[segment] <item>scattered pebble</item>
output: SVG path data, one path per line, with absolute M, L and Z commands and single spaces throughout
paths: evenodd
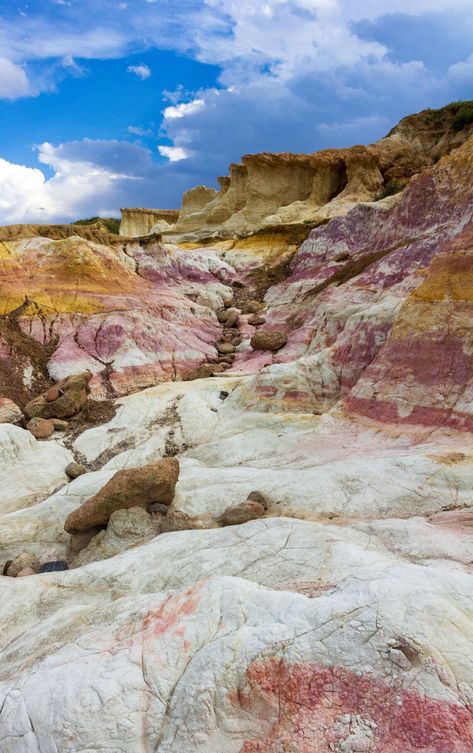
M 65 471 L 66 475 L 71 479 L 75 479 L 86 472 L 85 466 L 76 462 L 72 462 L 67 465 Z
M 45 439 L 50 437 L 54 432 L 54 425 L 52 421 L 47 419 L 39 418 L 35 417 L 30 420 L 27 424 L 26 428 L 31 432 L 36 439 Z
M 50 561 L 42 564 L 38 572 L 40 573 L 44 573 L 62 571 L 68 570 L 69 566 L 66 561 L 62 560 L 57 560 L 55 561 Z

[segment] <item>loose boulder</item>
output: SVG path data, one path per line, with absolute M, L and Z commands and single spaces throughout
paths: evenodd
M 0 423 L 11 423 L 13 424 L 18 423 L 22 420 L 23 416 L 21 409 L 10 399 L 4 397 L 0 397 Z
M 6 572 L 6 575 L 10 577 L 17 577 L 21 571 L 27 568 L 31 568 L 35 573 L 39 571 L 40 567 L 40 561 L 35 555 L 30 552 L 24 552 L 13 559 Z
M 27 428 L 36 439 L 46 439 L 50 437 L 54 432 L 54 425 L 52 421 L 46 419 L 40 418 L 32 418 L 27 424 Z
M 69 558 L 72 569 L 89 563 L 109 558 L 132 547 L 142 544 L 160 534 L 160 520 L 150 514 L 142 507 L 135 506 L 131 508 L 118 510 L 111 515 L 107 528 L 98 532 L 80 552 L 75 558 Z M 77 539 L 74 535 L 71 539 Z
M 277 351 L 289 342 L 287 335 L 279 331 L 258 331 L 252 336 L 250 343 L 253 350 L 262 350 Z
M 93 374 L 89 372 L 84 372 L 77 375 L 68 377 L 61 381 L 54 387 L 30 401 L 25 407 L 25 413 L 28 418 L 39 417 L 47 419 L 56 418 L 67 418 L 76 414 L 85 406 L 88 398 L 89 387 L 88 386 Z M 56 399 L 52 400 L 50 399 L 58 394 Z
M 256 314 L 263 310 L 265 308 L 264 304 L 258 301 L 254 300 L 250 300 L 246 305 L 246 309 L 247 313 Z
M 167 505 L 172 503 L 179 474 L 179 461 L 175 458 L 165 458 L 143 467 L 126 469 L 117 471 L 107 484 L 95 495 L 67 517 L 64 526 L 66 532 L 73 534 L 85 531 L 92 527 L 107 524 L 112 513 L 120 509 L 126 509 L 137 506 L 146 506 L 154 502 L 160 502 Z
M 162 517 L 161 526 L 161 531 L 162 533 L 186 530 L 192 529 L 193 527 L 192 519 L 184 512 L 171 508 L 169 508 L 166 515 Z
M 219 521 L 223 526 L 236 525 L 242 524 L 248 521 L 262 517 L 265 512 L 265 507 L 259 502 L 251 500 L 249 500 L 237 505 L 227 507 L 222 515 L 220 516 Z
M 247 498 L 248 501 L 253 501 L 258 503 L 262 505 L 266 511 L 270 508 L 270 503 L 267 497 L 261 492 L 256 490 L 251 492 L 250 493 Z
M 265 317 L 256 314 L 251 316 L 248 320 L 248 324 L 252 325 L 253 326 L 259 326 L 265 323 L 266 320 Z
M 220 353 L 225 355 L 232 354 L 235 352 L 235 346 L 228 342 L 218 343 L 217 348 L 219 352 Z

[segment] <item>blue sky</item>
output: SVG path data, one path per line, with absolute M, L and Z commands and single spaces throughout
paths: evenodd
M 67 221 L 96 214 L 117 215 L 120 206 L 177 207 L 183 191 L 197 184 L 215 185 L 216 178 L 244 153 L 259 151 L 304 151 L 369 142 L 383 136 L 403 115 L 458 99 L 473 98 L 473 0 L 315 0 L 63 0 L 2 0 L 0 7 L 0 223 Z

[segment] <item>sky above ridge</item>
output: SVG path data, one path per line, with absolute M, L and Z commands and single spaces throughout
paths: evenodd
M 439 107 L 453 100 L 473 98 L 473 0 L 221 0 L 29 0 L 0 0 L 0 223 L 69 221 L 93 215 L 118 216 L 120 206 L 179 207 L 182 192 L 197 184 L 216 185 L 216 178 L 243 154 L 260 151 L 306 151 L 370 142 L 381 137 L 403 116 L 430 107 Z

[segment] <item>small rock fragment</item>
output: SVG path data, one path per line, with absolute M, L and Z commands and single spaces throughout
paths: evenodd
M 252 336 L 250 343 L 253 350 L 262 350 L 277 351 L 289 342 L 287 335 L 279 331 L 258 331 Z
M 53 424 L 55 432 L 56 431 L 64 431 L 68 428 L 69 424 L 69 422 L 65 420 L 54 418 L 50 420 Z
M 236 308 L 230 308 L 226 310 L 226 314 L 225 323 L 228 328 L 230 328 L 236 325 L 239 319 L 241 313 L 240 309 Z
M 33 568 L 29 567 L 24 567 L 16 576 L 17 578 L 21 577 L 25 577 L 36 574 L 36 572 Z
M 255 314 L 259 312 L 263 309 L 265 308 L 264 304 L 258 301 L 254 300 L 250 300 L 246 305 L 246 309 L 247 313 Z
M 265 512 L 263 505 L 256 501 L 249 500 L 237 505 L 227 507 L 222 515 L 220 516 L 219 521 L 223 526 L 234 525 L 238 525 L 263 516 Z
M 76 462 L 72 462 L 67 465 L 65 471 L 66 475 L 71 479 L 75 479 L 86 472 L 85 466 Z
M 48 390 L 44 393 L 44 397 L 47 402 L 53 402 L 59 398 L 61 393 L 60 392 L 57 386 L 53 386 Z
M 64 571 L 69 569 L 67 562 L 63 560 L 58 560 L 56 561 L 50 561 L 42 564 L 39 569 L 39 573 L 44 573 L 53 572 Z
M 179 474 L 179 461 L 175 458 L 164 458 L 153 463 L 139 468 L 130 468 L 117 471 L 99 492 L 71 513 L 66 519 L 64 527 L 68 533 L 78 533 L 98 525 L 106 525 L 112 513 L 120 509 L 126 509 L 136 506 L 146 506 L 151 503 L 158 502 L 168 505 L 172 503 Z
M 12 561 L 5 574 L 10 577 L 15 577 L 25 568 L 30 568 L 36 573 L 40 567 L 40 561 L 35 555 L 29 552 L 23 552 L 15 558 Z
M 155 503 L 157 502 L 149 504 L 147 508 L 147 509 L 149 513 L 162 514 L 167 514 L 168 508 L 168 506 L 162 503 Z
M 162 533 L 186 530 L 192 529 L 192 519 L 185 513 L 176 509 L 170 508 L 167 513 L 163 518 L 161 522 L 161 531 Z
M 257 502 L 263 506 L 265 510 L 268 510 L 270 506 L 270 503 L 267 497 L 261 492 L 256 490 L 251 492 L 250 493 L 247 498 L 248 501 L 252 501 Z
M 10 399 L 4 397 L 0 397 L 0 424 L 5 423 L 11 423 L 13 424 L 18 423 L 22 420 L 23 416 L 21 409 Z
M 235 348 L 232 344 L 227 342 L 224 342 L 217 345 L 217 349 L 220 353 L 225 354 L 231 354 L 235 352 Z
M 248 324 L 249 324 L 253 326 L 259 326 L 265 323 L 266 319 L 262 316 L 255 314 L 257 315 L 252 315 L 248 320 Z
M 54 426 L 52 421 L 46 419 L 40 418 L 32 418 L 27 424 L 26 428 L 31 432 L 36 439 L 45 439 L 50 437 L 54 432 Z

